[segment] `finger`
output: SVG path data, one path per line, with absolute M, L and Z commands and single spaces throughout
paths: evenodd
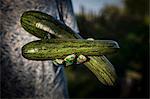
M 55 59 L 57 60 L 52 61 L 56 66 L 64 63 L 64 60 L 60 59 Z
M 74 64 L 76 57 L 76 55 L 74 54 L 70 55 L 69 55 L 63 60 L 66 62 L 64 62 L 66 66 L 68 66 Z
M 76 64 L 81 64 L 87 61 L 87 57 L 86 57 L 83 55 L 79 55 L 77 59 L 77 60 Z
M 86 39 L 89 40 L 93 41 L 95 39 L 91 38 Z

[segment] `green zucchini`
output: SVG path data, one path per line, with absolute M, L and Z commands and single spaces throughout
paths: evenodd
M 24 29 L 28 32 L 35 36 L 43 39 L 52 38 L 60 38 L 58 39 L 65 38 L 71 38 L 76 37 L 76 35 L 72 29 L 71 29 L 67 26 L 58 20 L 51 16 L 47 14 L 37 11 L 27 11 L 26 13 L 25 11 L 21 17 L 21 24 Z
M 38 11 L 27 11 L 26 13 L 25 11 L 21 17 L 21 24 L 24 29 L 28 32 L 39 38 L 43 39 L 47 38 L 45 39 L 52 37 L 50 38 L 68 39 L 79 39 L 81 38 L 80 35 L 76 34 L 74 31 L 64 24 L 60 22 L 60 21 L 49 15 Z M 112 85 L 114 84 L 117 77 L 115 70 L 113 66 L 107 59 L 104 55 L 99 55 L 101 56 L 89 56 L 90 60 L 89 61 L 84 63 L 85 66 L 89 68 L 102 83 L 106 85 Z M 28 59 L 30 55 L 32 57 L 31 53 L 27 55 L 27 53 L 24 53 L 25 52 L 26 52 L 24 48 L 25 48 L 26 44 L 23 48 L 23 54 L 25 58 L 26 56 Z M 34 61 L 37 58 L 33 58 Z M 120 46 L 117 46 L 117 50 L 119 47 Z M 40 60 L 40 56 L 38 56 L 39 58 Z M 54 44 L 57 45 L 57 44 L 58 43 Z M 117 42 L 116 45 L 118 45 Z M 53 52 L 52 54 L 54 54 Z M 64 54 L 63 52 L 62 54 Z M 31 51 L 32 53 L 32 50 Z
M 82 54 L 86 56 L 98 56 L 103 54 L 114 53 L 118 48 L 118 44 L 117 46 L 116 42 L 109 40 L 96 40 L 92 41 L 86 40 L 82 40 L 76 39 L 78 40 L 72 39 L 65 40 L 63 39 L 52 39 L 50 40 L 40 40 L 31 42 L 23 46 L 22 51 L 23 56 L 28 59 L 37 60 L 47 60 L 62 59 L 69 55 L 74 53 L 76 55 L 80 55 Z

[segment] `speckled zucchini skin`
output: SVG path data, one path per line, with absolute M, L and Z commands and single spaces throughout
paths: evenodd
M 51 38 L 68 39 L 81 39 L 80 35 L 75 33 L 74 31 L 64 24 L 49 15 L 45 14 L 41 12 L 35 11 L 27 11 L 26 13 L 25 11 L 21 18 L 21 24 L 24 29 L 35 36 L 40 38 L 43 39 Z M 84 63 L 85 66 L 90 69 L 101 82 L 106 85 L 114 85 L 115 81 L 117 77 L 115 70 L 112 64 L 107 59 L 104 55 L 99 55 L 101 56 L 88 56 L 88 57 L 90 60 L 89 61 Z M 115 50 L 120 49 L 116 41 L 115 43 L 116 47 Z M 111 47 L 109 47 L 109 50 L 107 48 L 107 52 L 111 50 Z M 25 56 L 23 57 L 27 57 L 27 53 L 23 55 Z M 53 46 L 53 47 L 58 44 L 56 42 Z M 41 56 L 42 57 L 43 56 L 39 54 L 39 60 Z M 28 55 L 31 56 L 30 59 L 35 55 Z M 44 57 L 48 55 L 47 52 Z M 64 53 L 60 53 L 63 55 L 64 55 Z M 81 51 L 82 52 L 85 50 Z M 54 54 L 56 53 L 51 53 Z M 114 42 L 113 40 L 112 42 Z M 35 46 L 37 46 L 36 44 Z M 60 49 L 59 47 L 58 49 Z M 72 51 L 71 49 L 70 51 Z M 87 56 L 87 53 L 86 54 Z M 34 58 L 35 60 L 35 57 Z
M 24 57 L 28 59 L 37 60 L 53 60 L 59 58 L 65 58 L 66 56 L 75 53 L 73 54 L 79 55 L 81 54 L 91 56 L 98 56 L 103 54 L 114 53 L 118 48 L 116 42 L 109 40 L 93 40 L 95 41 L 84 40 L 66 39 L 68 40 L 60 39 L 52 39 L 50 40 L 42 40 L 34 41 L 29 43 L 24 46 L 23 45 L 22 52 Z
M 76 35 L 73 30 L 53 17 L 47 14 L 37 11 L 27 11 L 26 13 L 25 11 L 21 17 L 21 21 L 20 19 L 22 27 L 28 32 L 35 36 L 43 39 L 52 38 L 58 38 L 60 39 L 65 38 L 69 38 L 76 37 Z

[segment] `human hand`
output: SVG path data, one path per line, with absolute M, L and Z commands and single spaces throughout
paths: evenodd
M 62 64 L 66 66 L 69 66 L 75 64 L 82 64 L 88 61 L 89 59 L 87 56 L 81 55 L 78 56 L 74 54 L 72 54 L 67 56 L 63 59 L 57 59 L 52 62 L 56 65 L 56 66 L 60 64 Z M 88 40 L 92 40 L 92 41 L 95 39 L 91 38 L 86 39 Z
M 72 55 L 69 55 L 63 59 L 57 59 L 52 62 L 56 65 L 62 64 L 66 66 L 69 66 L 75 64 L 82 64 L 88 61 L 89 59 L 89 58 L 83 55 L 80 55 L 78 56 L 74 54 L 70 54 Z

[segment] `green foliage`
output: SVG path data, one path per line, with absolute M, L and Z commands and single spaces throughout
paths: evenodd
M 127 13 L 131 15 L 139 17 L 144 17 L 142 16 L 148 15 L 149 11 L 149 0 L 124 0 L 124 2 L 126 6 L 125 5 Z
M 148 77 L 148 58 L 149 34 L 149 30 L 148 23 L 149 25 L 148 4 L 148 0 L 124 0 L 124 8 L 115 7 L 110 5 L 103 8 L 102 12 L 97 15 L 91 17 L 90 14 L 88 15 L 81 14 L 77 15 L 78 24 L 81 34 L 84 38 L 105 39 L 112 39 L 118 41 L 120 46 L 120 49 L 118 54 L 114 56 L 108 56 L 111 61 L 114 65 L 119 76 L 118 80 L 118 84 L 113 88 L 102 86 L 97 82 L 95 78 L 88 70 L 86 71 L 82 70 L 83 67 L 78 66 L 82 69 L 74 69 L 77 71 L 72 71 L 73 67 L 69 67 L 66 73 L 67 73 L 69 78 L 70 78 L 69 84 L 69 88 L 71 88 L 75 90 L 70 90 L 70 96 L 73 97 L 119 97 L 121 93 L 120 89 L 121 90 L 125 90 L 117 86 L 121 85 L 120 80 L 125 78 L 125 76 L 127 72 L 126 70 L 131 70 L 135 72 L 137 72 L 144 78 L 142 78 L 135 83 L 139 83 L 138 84 L 133 86 L 134 91 L 128 94 L 129 95 L 125 97 L 148 97 L 147 87 Z M 87 86 L 84 91 L 84 89 L 83 85 Z M 138 88 L 141 90 L 135 91 Z M 90 83 L 89 82 L 89 81 L 94 81 Z M 85 76 L 85 72 L 86 74 L 88 76 Z M 74 74 L 70 74 L 70 72 L 72 73 Z

